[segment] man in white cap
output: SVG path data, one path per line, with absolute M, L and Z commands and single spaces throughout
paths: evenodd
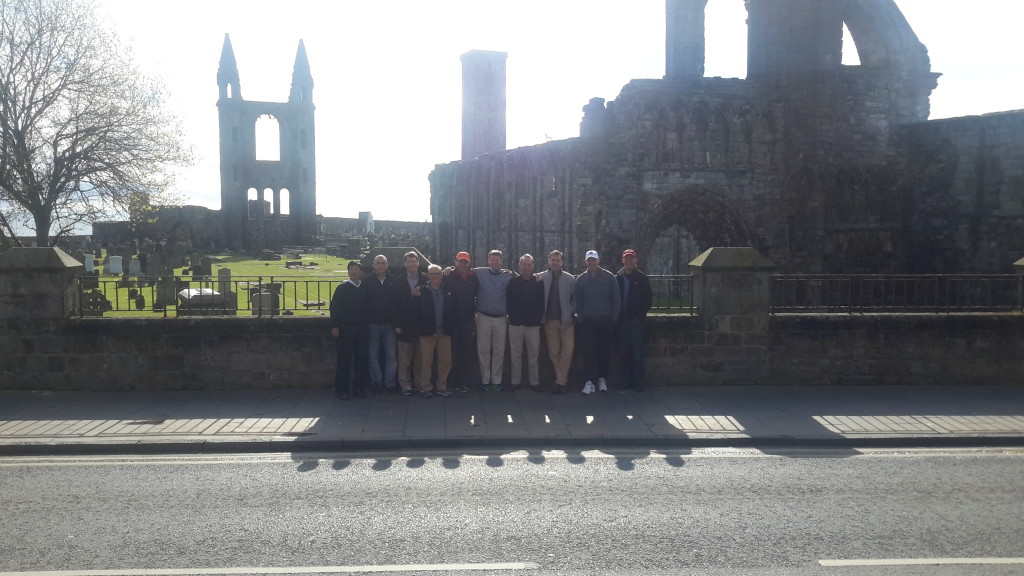
M 575 289 L 576 310 L 579 317 L 579 328 L 584 350 L 584 373 L 585 383 L 581 393 L 588 395 L 597 390 L 605 393 L 608 389 L 606 377 L 609 373 L 609 359 L 612 353 L 615 321 L 619 316 L 621 308 L 621 298 L 615 275 L 601 266 L 598 251 L 590 250 L 585 255 L 587 270 L 576 278 Z

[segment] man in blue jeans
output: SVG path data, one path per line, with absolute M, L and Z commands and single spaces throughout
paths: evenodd
M 623 266 L 616 274 L 622 305 L 617 327 L 621 386 L 625 388 L 632 388 L 639 392 L 644 392 L 644 343 L 645 319 L 652 305 L 652 292 L 648 277 L 637 268 L 637 256 L 635 250 L 627 249 L 622 253 Z
M 369 358 L 369 369 L 372 391 L 375 395 L 386 391 L 396 395 L 399 391 L 397 384 L 397 342 L 396 329 L 399 300 L 396 279 L 388 273 L 388 259 L 382 255 L 376 255 L 373 261 L 373 275 L 366 280 Z M 381 361 L 382 355 L 384 360 L 382 369 Z

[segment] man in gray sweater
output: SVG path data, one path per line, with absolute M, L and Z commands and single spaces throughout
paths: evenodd
M 584 372 L 585 382 L 582 393 L 588 395 L 595 391 L 595 380 L 597 390 L 603 392 L 608 390 L 606 377 L 609 373 L 609 359 L 612 353 L 615 320 L 619 317 L 621 306 L 621 299 L 615 275 L 609 271 L 600 267 L 598 251 L 590 250 L 585 255 L 587 270 L 576 278 L 575 288 L 577 313 L 580 320 L 579 328 L 584 351 Z
M 478 282 L 478 291 L 476 295 L 476 338 L 477 352 L 481 375 L 482 391 L 502 391 L 504 356 L 507 339 L 508 320 L 507 301 L 507 288 L 514 276 L 510 270 L 501 268 L 504 253 L 498 250 L 491 250 L 488 254 L 488 266 L 470 269 Z M 445 271 L 446 277 L 456 269 L 450 268 Z

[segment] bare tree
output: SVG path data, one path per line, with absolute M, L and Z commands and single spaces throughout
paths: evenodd
M 128 49 L 97 18 L 92 0 L 3 0 L 0 4 L 0 231 L 12 237 L 19 213 L 27 214 L 26 226 L 35 231 L 37 246 L 48 246 L 49 240 L 70 233 L 76 226 L 115 214 L 128 214 L 140 198 L 158 201 L 173 182 L 174 169 L 191 162 L 190 148 L 184 144 L 178 121 L 165 107 L 166 96 L 160 83 L 139 73 Z

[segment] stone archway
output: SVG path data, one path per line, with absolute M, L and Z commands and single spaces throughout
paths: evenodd
M 635 240 L 641 266 L 650 267 L 648 260 L 656 241 L 663 232 L 675 226 L 680 226 L 688 232 L 701 251 L 714 246 L 749 246 L 758 247 L 750 224 L 730 201 L 706 187 L 689 187 L 670 195 L 657 198 L 647 209 L 647 216 L 641 219 Z

